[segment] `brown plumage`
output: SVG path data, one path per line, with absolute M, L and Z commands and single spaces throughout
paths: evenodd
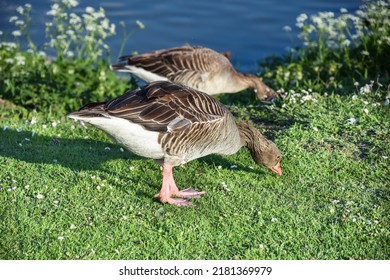
M 163 166 L 163 183 L 160 193 L 156 195 L 164 203 L 169 203 L 177 205 L 190 205 L 188 199 L 192 197 L 199 197 L 205 192 L 198 192 L 192 189 L 179 191 L 175 184 L 172 173 L 173 167 L 198 158 L 214 153 L 228 155 L 236 152 L 243 146 L 248 147 L 254 160 L 257 164 L 268 168 L 281 176 L 280 161 L 281 154 L 274 143 L 268 140 L 256 129 L 247 125 L 236 125 L 234 118 L 230 112 L 218 101 L 208 95 L 185 86 L 168 82 L 154 82 L 140 89 L 129 91 L 123 95 L 105 103 L 95 103 L 87 104 L 78 111 L 71 113 L 68 117 L 92 124 L 104 131 L 129 150 L 140 156 L 151 158 Z
M 243 74 L 236 71 L 233 67 L 229 60 L 230 52 L 222 54 L 208 48 L 197 46 L 183 46 L 173 48 L 165 49 L 137 55 L 123 56 L 120 59 L 120 64 L 111 65 L 112 69 L 124 72 L 129 72 L 147 82 L 167 80 L 173 82 L 182 84 L 206 93 L 212 95 L 223 93 L 235 93 L 248 88 L 252 88 L 260 100 L 267 99 L 275 99 L 276 93 L 256 76 L 251 74 Z

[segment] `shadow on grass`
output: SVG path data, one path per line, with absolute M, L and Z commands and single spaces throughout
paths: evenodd
M 36 135 L 32 136 L 32 131 L 19 131 L 8 129 L 4 131 L 0 131 L 0 156 L 12 158 L 26 162 L 42 164 L 58 164 L 76 171 L 85 170 L 94 170 L 103 169 L 102 164 L 110 160 L 123 159 L 130 162 L 134 160 L 147 160 L 126 150 L 123 152 L 120 150 L 121 146 L 116 143 L 91 139 L 75 138 L 74 139 Z M 215 164 L 220 165 L 228 170 L 233 163 L 224 157 L 219 155 L 214 154 L 198 159 L 198 161 L 211 165 Z M 247 171 L 256 172 L 248 168 Z M 159 172 L 157 167 L 155 172 Z
M 59 164 L 65 167 L 76 170 L 91 170 L 100 169 L 102 163 L 113 159 L 124 158 L 130 160 L 138 160 L 142 158 L 130 153 L 124 153 L 120 151 L 120 147 L 112 143 L 90 139 L 77 138 L 71 139 L 37 135 L 32 136 L 32 131 L 19 131 L 8 129 L 0 132 L 0 155 L 2 156 L 33 163 L 54 164 Z M 105 147 L 110 147 L 110 150 L 106 150 Z

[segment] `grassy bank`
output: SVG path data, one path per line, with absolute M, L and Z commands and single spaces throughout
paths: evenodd
M 92 128 L 87 130 L 63 118 L 52 120 L 39 119 L 33 124 L 28 120 L 2 120 L 0 152 L 1 179 L 0 184 L 1 242 L 1 258 L 6 259 L 260 259 L 383 259 L 389 258 L 389 225 L 388 207 L 390 170 L 387 156 L 390 152 L 389 138 L 388 107 L 370 105 L 380 100 L 375 94 L 354 100 L 350 97 L 330 96 L 317 96 L 317 101 L 297 106 L 283 112 L 273 112 L 270 107 L 253 103 L 247 114 L 239 113 L 247 105 L 237 103 L 233 110 L 240 119 L 253 119 L 264 132 L 271 135 L 284 154 L 282 165 L 284 174 L 281 178 L 255 166 L 246 150 L 229 157 L 211 156 L 191 162 L 174 170 L 178 185 L 183 188 L 190 186 L 208 192 L 203 198 L 194 201 L 195 207 L 179 208 L 158 203 L 151 197 L 159 190 L 161 181 L 159 167 L 152 161 L 135 157 L 112 142 L 101 132 Z M 350 124 L 351 110 L 360 114 L 355 124 Z M 360 112 L 366 99 L 370 113 Z

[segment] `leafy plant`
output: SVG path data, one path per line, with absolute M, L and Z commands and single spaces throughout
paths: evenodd
M 56 111 L 59 115 L 76 109 L 86 102 L 106 100 L 123 93 L 129 86 L 126 82 L 117 78 L 114 72 L 110 70 L 108 62 L 110 55 L 110 50 L 105 41 L 107 37 L 115 35 L 115 25 L 110 23 L 102 7 L 97 11 L 91 7 L 87 7 L 84 14 L 80 16 L 70 11 L 78 5 L 78 2 L 73 0 L 55 0 L 51 6 L 51 10 L 46 13 L 53 19 L 47 21 L 45 25 L 47 41 L 44 45 L 44 51 L 39 49 L 30 38 L 29 31 L 31 5 L 27 4 L 16 9 L 19 15 L 9 18 L 18 29 L 12 32 L 15 42 L 1 42 L 0 47 L 0 68 L 2 75 L 0 82 L 0 97 L 9 100 L 30 110 L 47 111 Z M 28 51 L 23 51 L 17 39 L 24 35 L 28 43 Z
M 296 26 L 299 30 L 298 38 L 300 47 L 290 48 L 290 54 L 283 59 L 277 58 L 267 58 L 262 65 L 266 72 L 265 77 L 275 81 L 282 88 L 290 88 L 305 87 L 318 91 L 322 88 L 333 91 L 342 89 L 349 85 L 350 86 L 355 82 L 365 83 L 371 80 L 389 81 L 390 49 L 390 1 L 367 1 L 352 15 L 345 9 L 340 9 L 341 14 L 337 16 L 332 12 L 323 12 L 310 16 L 302 14 L 297 17 Z M 286 26 L 283 30 L 290 32 L 292 27 Z

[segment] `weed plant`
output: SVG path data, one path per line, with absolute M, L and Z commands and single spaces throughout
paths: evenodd
M 297 17 L 296 26 L 299 30 L 298 43 L 293 39 L 293 43 L 298 47 L 290 48 L 288 56 L 283 58 L 279 57 L 270 57 L 265 60 L 263 65 L 266 78 L 276 82 L 277 88 L 292 89 L 303 87 L 320 92 L 349 92 L 349 88 L 355 83 L 365 84 L 372 80 L 388 84 L 390 75 L 390 21 L 390 1 L 365 1 L 355 13 L 350 13 L 344 8 L 340 9 L 341 14 L 337 16 L 332 12 L 320 12 L 314 15 L 301 14 Z M 289 26 L 285 26 L 284 30 L 289 33 L 293 29 Z
M 110 22 L 102 8 L 96 10 L 92 7 L 86 7 L 84 13 L 79 15 L 71 11 L 78 6 L 78 2 L 73 0 L 65 0 L 61 1 L 55 0 L 47 14 L 50 18 L 45 24 L 46 41 L 41 51 L 33 41 L 29 33 L 29 25 L 32 20 L 30 16 L 31 7 L 30 3 L 17 8 L 18 15 L 10 17 L 10 21 L 15 24 L 16 29 L 9 34 L 1 34 L 0 55 L 0 70 L 2 74 L 0 81 L 0 96 L 4 99 L 11 100 L 14 104 L 19 105 L 29 110 L 46 111 L 55 111 L 58 115 L 77 109 L 83 104 L 88 102 L 106 100 L 115 96 L 132 86 L 117 78 L 109 68 L 110 52 L 109 46 L 104 41 L 109 37 L 115 35 L 115 25 Z M 28 44 L 28 49 L 24 51 L 19 43 L 19 36 L 24 36 Z M 15 38 L 13 42 L 3 40 L 10 35 Z M 136 27 L 133 31 L 141 27 Z M 129 36 L 124 39 L 128 40 Z

